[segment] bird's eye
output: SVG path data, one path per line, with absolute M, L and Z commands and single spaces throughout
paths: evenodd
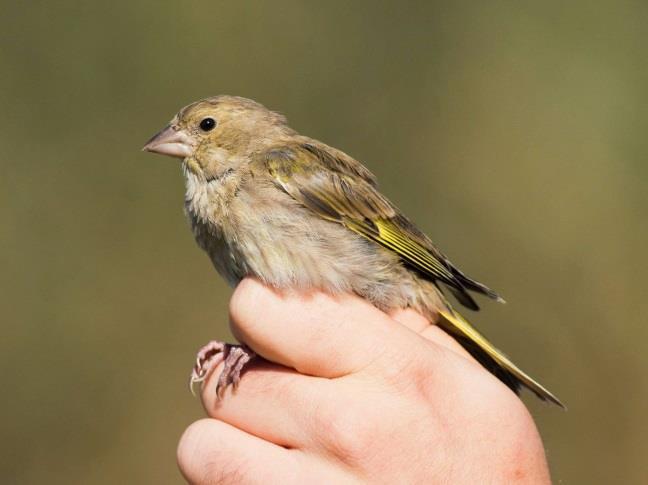
M 204 118 L 200 123 L 200 125 L 199 125 L 202 130 L 206 132 L 212 130 L 216 125 L 216 121 L 212 118 L 207 117 L 209 118 Z

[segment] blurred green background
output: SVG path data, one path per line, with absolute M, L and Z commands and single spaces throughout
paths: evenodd
M 648 8 L 646 2 L 600 1 L 317 2 L 313 1 L 237 2 L 67 1 L 0 2 L 0 177 L 2 333 L 0 355 L 3 383 L 0 458 L 0 480 L 4 483 L 41 484 L 179 483 L 174 448 L 184 428 L 203 413 L 185 387 L 195 349 L 212 337 L 228 338 L 227 303 L 230 292 L 194 243 L 182 212 L 183 186 L 178 162 L 139 152 L 141 145 L 185 104 L 220 92 L 250 97 L 286 114 L 296 129 L 342 149 L 366 163 L 379 177 L 382 189 L 431 236 L 461 268 L 503 293 L 508 305 L 485 304 L 474 320 L 499 346 L 567 403 L 567 414 L 525 395 L 543 436 L 556 483 L 647 483 L 647 350 L 648 142 L 648 65 L 646 55 Z

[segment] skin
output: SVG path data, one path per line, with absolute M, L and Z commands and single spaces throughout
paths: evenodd
M 230 304 L 231 327 L 236 337 L 266 359 L 248 368 L 238 389 L 227 389 L 225 399 L 217 400 L 215 391 L 218 369 L 206 382 L 201 395 L 208 417 L 192 424 L 183 434 L 177 451 L 181 472 L 190 483 L 250 483 L 445 483 L 454 484 L 495 483 L 551 483 L 541 440 L 528 411 L 514 393 L 476 363 L 456 341 L 411 309 L 395 311 L 388 315 L 357 296 L 342 294 L 334 296 L 316 291 L 276 291 L 248 277 L 237 287 Z

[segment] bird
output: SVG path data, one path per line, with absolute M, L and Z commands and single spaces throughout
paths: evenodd
M 504 301 L 496 292 L 462 272 L 380 191 L 374 174 L 361 163 L 342 151 L 317 140 L 300 134 L 289 126 L 286 117 L 252 100 L 237 96 L 219 95 L 195 102 L 181 109 L 166 126 L 146 143 L 142 150 L 180 159 L 185 182 L 184 208 L 197 244 L 206 252 L 216 270 L 233 287 L 246 277 L 253 277 L 276 289 L 315 289 L 334 294 L 353 292 L 385 312 L 410 307 L 448 333 L 484 367 L 517 394 L 524 387 L 543 400 L 565 407 L 557 397 L 524 372 L 474 328 L 451 303 L 448 294 L 452 294 L 459 304 L 471 310 L 480 309 L 472 294 L 479 294 L 499 302 Z M 242 370 L 255 355 L 247 346 L 211 341 L 198 352 L 189 385 L 203 381 L 218 364 L 224 361 L 224 366 L 218 379 L 217 394 L 231 384 L 235 387 L 239 384 Z

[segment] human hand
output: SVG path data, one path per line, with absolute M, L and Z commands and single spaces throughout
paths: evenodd
M 238 339 L 270 362 L 256 360 L 247 369 L 237 390 L 228 389 L 221 401 L 216 398 L 215 386 L 220 369 L 216 368 L 202 390 L 203 403 L 210 418 L 195 422 L 185 432 L 177 449 L 180 470 L 190 483 L 279 483 L 283 484 L 322 483 L 529 483 L 538 484 L 551 482 L 542 444 L 534 422 L 523 404 L 511 391 L 474 361 L 453 339 L 412 310 L 402 310 L 388 316 L 360 298 L 352 295 L 331 296 L 323 293 L 278 293 L 248 278 L 237 287 L 230 304 L 232 330 Z

